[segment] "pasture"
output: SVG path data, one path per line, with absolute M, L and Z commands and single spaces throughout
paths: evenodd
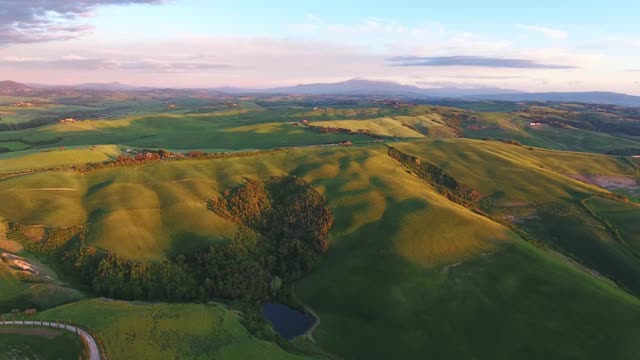
M 435 358 L 522 358 L 634 359 L 640 332 L 640 302 L 634 294 L 640 293 L 640 263 L 637 258 L 636 205 L 607 199 L 610 191 L 584 179 L 637 177 L 638 165 L 629 159 L 583 152 L 608 150 L 615 139 L 603 133 L 585 134 L 576 129 L 556 129 L 560 135 L 544 133 L 547 129 L 527 129 L 523 121 L 509 114 L 488 112 L 473 115 L 490 127 L 469 129 L 466 120 L 461 122 L 465 136 L 525 139 L 524 143 L 582 152 L 559 151 L 500 142 L 455 138 L 464 110 L 419 106 L 409 109 L 364 108 L 320 110 L 281 108 L 193 113 L 179 107 L 168 113 L 51 126 L 0 134 L 0 138 L 43 142 L 59 136 L 66 149 L 44 152 L 29 150 L 0 155 L 0 171 L 11 172 L 41 164 L 60 166 L 112 159 L 126 147 L 180 149 L 265 149 L 352 140 L 354 147 L 299 147 L 226 158 L 153 162 L 140 166 L 98 169 L 85 172 L 65 171 L 38 172 L 0 178 L 0 216 L 25 225 L 59 227 L 87 225 L 86 244 L 130 259 L 157 262 L 235 238 L 239 227 L 206 209 L 206 202 L 249 178 L 266 179 L 272 176 L 293 175 L 303 178 L 325 196 L 336 220 L 329 234 L 330 247 L 317 268 L 294 283 L 292 298 L 314 310 L 321 322 L 311 335 L 322 349 L 343 358 L 414 358 L 429 354 Z M 66 304 L 36 315 L 43 319 L 63 318 L 95 329 L 112 358 L 171 358 L 179 353 L 186 358 L 295 358 L 275 345 L 249 335 L 237 313 L 215 305 L 143 303 L 93 299 Z M 388 146 L 442 169 L 447 175 L 483 195 L 474 211 L 452 201 L 389 155 Z M 312 125 L 343 127 L 384 135 L 404 134 L 406 141 L 375 145 L 367 135 L 323 134 L 299 124 L 306 117 Z M 11 291 L 13 284 L 7 277 L 0 285 Z
M 173 359 L 177 356 L 183 359 L 240 358 L 285 359 L 302 359 L 303 357 L 288 353 L 276 345 L 251 336 L 240 321 L 238 313 L 226 309 L 219 305 L 143 303 L 135 303 L 94 299 L 65 305 L 37 314 L 36 319 L 48 320 L 65 319 L 71 322 L 80 324 L 96 332 L 110 359 Z
M 61 330 L 44 328 L 12 326 L 13 327 L 0 327 L 0 358 L 5 359 L 44 360 L 60 360 L 77 359 L 81 356 L 83 349 L 83 344 L 77 335 Z

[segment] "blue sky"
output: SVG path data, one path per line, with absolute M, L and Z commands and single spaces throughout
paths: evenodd
M 127 0 L 85 0 L 81 3 L 63 0 L 0 0 L 0 6 L 8 10 L 0 13 L 0 77 L 26 82 L 65 83 L 119 81 L 139 85 L 187 87 L 243 86 L 262 87 L 314 82 L 332 82 L 356 77 L 395 81 L 425 87 L 499 87 L 535 91 L 574 91 L 603 90 L 640 94 L 640 4 L 633 1 L 542 1 L 530 2 L 496 1 L 333 1 Z

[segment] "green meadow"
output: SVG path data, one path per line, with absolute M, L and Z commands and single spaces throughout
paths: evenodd
M 4 359 L 47 360 L 59 360 L 76 359 L 80 358 L 83 351 L 83 345 L 78 336 L 67 331 L 42 328 L 14 326 L 16 327 L 0 327 L 0 357 Z
M 0 155 L 0 216 L 33 232 L 83 226 L 82 245 L 137 262 L 190 261 L 189 255 L 219 244 L 234 244 L 245 229 L 207 209 L 208 200 L 222 196 L 251 178 L 265 181 L 274 176 L 296 176 L 308 182 L 324 197 L 334 217 L 327 250 L 315 267 L 284 287 L 270 299 L 313 310 L 320 321 L 306 340 L 274 341 L 274 333 L 256 330 L 255 323 L 266 325 L 264 318 L 249 318 L 260 302 L 242 305 L 223 299 L 198 299 L 198 303 L 149 303 L 103 299 L 42 303 L 37 318 L 75 322 L 95 331 L 110 358 L 198 359 L 295 358 L 322 350 L 329 357 L 353 359 L 433 358 L 438 359 L 635 359 L 640 338 L 640 227 L 640 207 L 609 184 L 629 183 L 638 178 L 640 163 L 630 158 L 596 153 L 636 146 L 636 142 L 606 133 L 569 127 L 529 128 L 518 107 L 500 103 L 468 105 L 466 110 L 432 105 L 397 109 L 368 104 L 334 109 L 269 105 L 268 101 L 245 102 L 242 110 L 221 110 L 195 100 L 185 101 L 168 111 L 0 133 L 0 140 L 42 145 L 56 138 L 57 143 Z M 109 163 L 128 148 L 229 151 L 228 157 L 151 161 L 126 165 Z M 0 266 L 0 301 L 30 289 L 37 298 L 52 298 L 55 290 L 23 284 Z M 359 134 L 325 133 L 300 124 L 305 118 L 313 126 L 346 128 Z M 464 202 L 456 195 L 462 186 L 478 195 L 477 200 Z M 69 167 L 106 162 L 114 166 L 96 169 L 73 170 Z M 407 156 L 415 164 L 402 163 L 390 155 L 390 147 Z M 380 144 L 365 133 L 396 138 Z M 60 259 L 30 257 L 24 250 L 26 258 L 53 264 Z M 245 149 L 270 150 L 232 156 L 231 152 Z M 349 140 L 353 146 L 315 146 Z M 431 179 L 415 169 L 431 169 Z
M 81 324 L 98 334 L 99 339 L 110 359 L 173 359 L 177 358 L 190 359 L 246 359 L 250 358 L 271 359 L 302 359 L 306 357 L 288 353 L 273 343 L 258 339 L 251 335 L 242 324 L 238 313 L 218 305 L 143 303 L 133 303 L 100 299 L 95 299 L 68 304 L 37 314 L 36 319 L 53 320 L 64 319 L 69 322 Z

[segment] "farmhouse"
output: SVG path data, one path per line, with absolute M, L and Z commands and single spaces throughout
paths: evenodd
M 543 125 L 542 123 L 536 122 L 532 122 L 531 121 L 530 126 L 534 127 Z
M 306 119 L 304 119 L 300 122 L 303 124 L 309 124 L 309 121 Z
M 19 107 L 29 107 L 33 106 L 33 104 L 28 102 L 17 102 L 19 103 L 15 103 L 11 104 L 12 106 Z
M 58 122 L 61 123 L 73 123 L 77 122 L 77 120 L 73 118 L 64 118 L 66 119 L 62 119 Z

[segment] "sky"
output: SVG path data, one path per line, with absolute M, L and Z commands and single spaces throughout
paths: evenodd
M 29 83 L 68 84 L 117 81 L 131 85 L 198 88 L 228 86 L 260 88 L 320 82 L 335 82 L 355 78 L 392 81 L 421 87 L 504 88 L 531 91 L 613 91 L 640 95 L 640 2 L 621 0 L 600 1 L 544 0 L 525 2 L 490 0 L 425 1 L 421 0 L 322 0 L 232 0 L 0 0 L 0 79 Z

